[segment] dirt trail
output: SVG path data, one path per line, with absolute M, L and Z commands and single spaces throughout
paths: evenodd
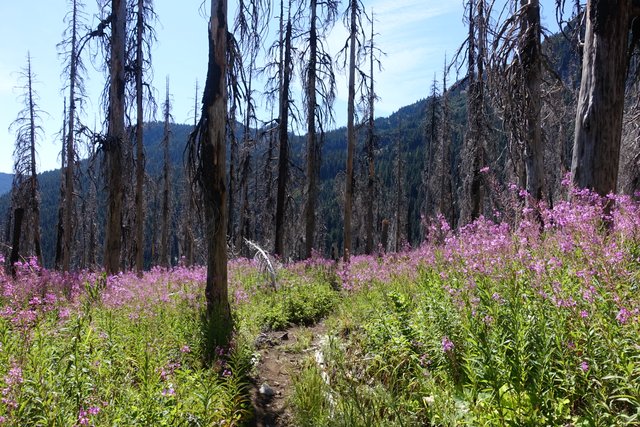
M 326 328 L 323 321 L 310 327 L 292 327 L 284 331 L 261 333 L 256 340 L 256 346 L 260 356 L 256 374 L 251 392 L 252 401 L 255 411 L 255 419 L 252 426 L 259 427 L 278 427 L 293 426 L 292 414 L 288 403 L 288 399 L 293 390 L 292 376 L 300 371 L 305 360 L 313 356 L 313 352 L 317 349 L 321 339 L 326 333 Z

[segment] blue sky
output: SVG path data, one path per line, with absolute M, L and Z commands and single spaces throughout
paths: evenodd
M 25 66 L 27 51 L 31 53 L 33 70 L 38 78 L 35 87 L 39 95 L 43 133 L 39 141 L 39 171 L 59 168 L 60 132 L 62 121 L 63 97 L 62 58 L 58 56 L 56 45 L 61 41 L 65 26 L 63 20 L 69 6 L 66 0 L 32 0 L 14 1 L 2 0 L 0 4 L 0 16 L 4 17 L 0 32 L 0 110 L 0 172 L 11 172 L 13 147 L 15 135 L 7 129 L 21 108 L 18 99 L 21 93 L 17 88 L 20 69 Z M 380 98 L 376 108 L 378 116 L 386 116 L 401 107 L 426 97 L 435 73 L 440 78 L 445 53 L 452 55 L 465 37 L 466 28 L 462 21 L 463 0 L 363 0 L 367 8 L 373 8 L 377 19 L 378 46 L 387 54 L 382 58 L 383 70 L 376 75 L 376 91 Z M 154 87 L 158 88 L 156 99 L 164 99 L 165 76 L 170 75 L 174 120 L 179 123 L 192 122 L 195 80 L 203 81 L 206 73 L 207 45 L 207 19 L 201 0 L 155 0 L 154 5 L 159 21 L 156 27 L 157 41 L 153 50 Z M 87 81 L 87 97 L 82 121 L 87 125 L 100 124 L 103 120 L 100 105 L 100 95 L 104 79 L 98 60 L 85 59 L 89 75 Z M 338 96 L 336 106 L 336 124 L 343 125 L 346 121 L 346 79 L 341 75 L 338 80 Z M 328 38 L 328 45 L 335 51 L 344 45 L 346 33 L 339 22 Z M 553 0 L 543 0 L 543 20 L 550 25 L 554 20 Z M 89 23 L 96 23 L 97 6 L 93 0 L 86 0 L 86 11 Z M 233 9 L 234 1 L 229 0 L 229 7 Z

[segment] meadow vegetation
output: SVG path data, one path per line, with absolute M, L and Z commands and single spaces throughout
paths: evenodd
M 400 253 L 353 257 L 348 265 L 316 258 L 279 267 L 275 290 L 257 261 L 241 259 L 231 261 L 229 281 L 235 327 L 234 340 L 228 348 L 216 348 L 214 358 L 207 357 L 203 323 L 205 270 L 201 268 L 153 269 L 140 279 L 133 274 L 110 276 L 92 272 L 62 274 L 39 268 L 33 260 L 18 265 L 16 279 L 0 272 L 0 424 L 21 426 L 122 425 L 243 425 L 251 422 L 252 408 L 249 393 L 255 362 L 254 339 L 261 331 L 285 329 L 292 325 L 310 325 L 323 318 L 328 332 L 321 350 L 309 354 L 302 370 L 294 374 L 290 403 L 296 426 L 532 425 L 612 426 L 640 424 L 640 217 L 640 203 L 622 195 L 603 199 L 582 191 L 570 202 L 518 212 L 517 226 L 481 219 L 454 233 L 443 220 L 425 226 L 426 244 Z

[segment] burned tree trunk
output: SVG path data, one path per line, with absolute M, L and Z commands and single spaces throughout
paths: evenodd
M 541 92 L 542 74 L 540 9 L 539 0 L 521 0 L 524 9 L 521 26 L 523 45 L 521 57 L 523 72 L 523 78 L 526 83 L 526 99 L 522 101 L 525 105 L 524 119 L 525 123 L 524 136 L 526 137 L 525 148 L 526 191 L 537 201 L 542 200 L 544 189 L 544 150 L 541 125 Z
M 345 184 L 344 225 L 344 247 L 343 260 L 349 263 L 352 247 L 352 213 L 354 170 L 353 166 L 355 149 L 355 76 L 356 58 L 356 46 L 357 24 L 358 4 L 358 0 L 350 0 L 349 70 L 348 86 L 347 127 L 347 156 Z
M 143 140 L 143 129 L 144 125 L 143 106 L 143 41 L 144 19 L 144 0 L 137 0 L 136 23 L 136 39 L 135 80 L 136 108 L 136 159 L 135 163 L 136 167 L 135 208 L 135 267 L 137 275 L 141 278 L 144 268 L 144 250 L 145 246 L 144 235 L 144 186 L 145 164 Z
M 123 190 L 122 176 L 123 160 L 123 145 L 125 138 L 124 116 L 125 112 L 125 72 L 124 67 L 125 59 L 126 21 L 126 0 L 112 0 L 112 7 L 111 22 L 112 28 L 110 49 L 109 78 L 108 132 L 104 145 L 105 176 L 108 189 L 107 202 L 107 210 L 105 232 L 104 263 L 107 274 L 113 274 L 118 272 L 120 268 L 120 258 L 122 243 L 122 212 Z
M 70 270 L 71 248 L 71 242 L 74 234 L 72 228 L 72 222 L 74 203 L 74 177 L 75 155 L 75 129 L 76 107 L 76 92 L 78 56 L 77 23 L 77 2 L 73 1 L 72 19 L 71 52 L 69 72 L 69 119 L 67 139 L 66 144 L 66 153 L 62 154 L 66 157 L 66 164 L 64 180 L 64 216 L 62 229 L 63 233 L 62 254 L 62 270 L 66 272 Z
M 169 96 L 169 80 L 167 76 L 166 87 L 166 96 L 164 106 L 164 132 L 162 141 L 164 162 L 163 169 L 162 215 L 160 254 L 160 265 L 166 267 L 170 267 L 170 252 L 169 248 L 170 240 L 169 236 L 170 222 L 170 162 L 169 155 L 170 133 L 170 110 L 171 108 Z
M 205 290 L 207 305 L 207 349 L 211 351 L 218 345 L 227 345 L 232 329 L 232 321 L 228 296 L 227 271 L 227 199 L 226 176 L 227 66 L 227 0 L 212 0 L 209 33 L 209 59 L 207 77 L 203 97 L 202 115 L 196 128 L 189 138 L 190 167 L 194 168 L 201 188 L 204 210 L 207 253 L 207 280 Z M 208 354 L 208 359 L 214 355 Z
M 439 210 L 452 228 L 455 226 L 452 176 L 452 164 L 451 129 L 449 103 L 449 98 L 447 86 L 447 67 L 445 66 L 443 73 L 442 106 L 442 123 L 440 131 L 441 160 L 440 195 Z
M 15 208 L 13 216 L 13 227 L 12 244 L 10 257 L 9 261 L 10 271 L 13 276 L 15 276 L 15 263 L 19 261 L 20 257 L 20 251 L 21 233 L 23 221 L 24 213 L 24 208 Z
M 310 48 L 308 69 L 307 74 L 307 116 L 308 120 L 307 125 L 307 200 L 305 208 L 305 257 L 310 258 L 314 245 L 315 223 L 315 215 L 317 196 L 318 159 L 320 152 L 317 140 L 316 129 L 316 108 L 317 104 L 316 97 L 317 48 L 317 30 L 316 26 L 317 16 L 317 0 L 310 0 L 310 6 L 311 10 L 309 44 Z
M 602 0 L 589 0 L 587 4 L 586 27 L 582 68 L 582 78 L 576 116 L 574 145 L 571 172 L 573 184 L 579 188 L 588 188 L 603 196 L 616 191 L 620 153 L 625 84 L 627 72 L 627 54 L 631 8 L 631 0 L 622 0 L 614 2 Z
M 374 87 L 374 36 L 373 13 L 371 22 L 370 59 L 370 82 L 368 102 L 369 106 L 367 132 L 366 152 L 367 168 L 367 187 L 365 227 L 365 253 L 368 255 L 372 253 L 373 249 L 374 210 L 375 198 L 375 134 L 374 107 L 376 97 Z
M 64 231 L 63 225 L 64 217 L 65 186 L 66 164 L 66 158 L 67 126 L 67 117 L 66 98 L 64 99 L 63 118 L 62 140 L 61 159 L 61 166 L 60 187 L 58 212 L 58 216 L 56 230 L 56 242 L 54 263 L 54 267 L 57 271 L 62 268 L 63 249 Z
M 34 98 L 33 83 L 30 58 L 29 57 L 28 72 L 28 94 L 29 116 L 29 145 L 30 159 L 29 194 L 31 213 L 33 240 L 34 249 L 39 265 L 43 266 L 43 259 L 41 246 L 40 227 L 40 211 L 38 189 L 38 182 L 36 166 L 36 108 Z
M 289 153 L 288 130 L 289 100 L 289 91 L 291 79 L 292 65 L 292 53 L 291 51 L 292 25 L 290 16 L 286 25 L 284 44 L 284 59 L 282 75 L 283 80 L 280 94 L 279 123 L 279 148 L 278 171 L 278 183 L 276 201 L 275 234 L 275 244 L 274 253 L 279 256 L 284 257 L 284 221 L 286 206 L 286 191 L 289 172 Z

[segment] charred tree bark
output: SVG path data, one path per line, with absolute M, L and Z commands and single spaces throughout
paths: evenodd
M 108 133 L 104 145 L 106 182 L 108 189 L 105 234 L 104 263 L 107 274 L 113 274 L 119 272 L 122 241 L 122 213 L 123 185 L 121 177 L 123 164 L 123 145 L 125 137 L 124 117 L 125 113 L 125 76 L 124 72 L 125 56 L 126 24 L 126 0 L 112 0 L 112 10 L 111 21 L 112 29 L 111 38 L 109 71 L 110 75 L 108 118 Z
M 207 280 L 205 291 L 207 306 L 208 334 L 207 340 L 210 351 L 217 345 L 227 345 L 232 329 L 232 322 L 228 295 L 227 272 L 227 211 L 226 162 L 227 76 L 227 0 L 212 0 L 211 7 L 208 72 L 203 97 L 202 119 L 192 137 L 200 139 L 197 144 L 199 153 L 198 176 L 202 192 L 204 209 L 207 252 Z
M 451 125 L 449 115 L 449 98 L 447 86 L 447 68 L 446 65 L 443 74 L 442 105 L 442 122 L 440 134 L 442 172 L 440 182 L 440 199 L 439 208 L 440 212 L 445 218 L 451 227 L 454 228 L 455 224 L 453 200 L 452 169 Z
M 44 266 L 41 246 L 40 227 L 40 213 L 38 191 L 38 182 L 36 166 L 36 139 L 35 107 L 31 66 L 30 58 L 29 57 L 28 70 L 28 93 L 30 138 L 29 142 L 30 160 L 29 195 L 32 214 L 33 238 L 34 251 L 40 266 Z
M 143 137 L 144 120 L 143 101 L 143 41 L 144 19 L 144 0 L 137 0 L 136 23 L 136 39 L 135 82 L 136 110 L 136 164 L 135 211 L 135 267 L 137 275 L 141 277 L 143 273 L 144 265 L 144 250 L 145 246 L 144 235 L 144 223 L 145 219 L 144 204 L 144 186 L 145 164 Z
M 162 224 L 160 252 L 160 264 L 168 268 L 170 265 L 170 241 L 169 237 L 170 217 L 170 162 L 169 155 L 170 133 L 170 115 L 169 80 L 167 76 L 166 87 L 166 96 L 164 106 L 164 117 L 163 152 L 164 161 L 163 170 L 162 215 Z
M 318 160 L 320 152 L 317 140 L 316 129 L 316 109 L 317 105 L 316 92 L 317 50 L 317 29 L 316 25 L 317 17 L 317 0 L 310 0 L 310 11 L 311 9 L 309 44 L 310 48 L 308 69 L 307 76 L 307 115 L 308 119 L 307 126 L 307 201 L 305 209 L 305 257 L 310 259 L 314 245 L 315 225 L 315 215 L 317 195 Z
M 527 96 L 524 101 L 526 110 L 524 115 L 525 125 L 525 153 L 526 191 L 537 201 L 542 200 L 544 191 L 544 150 L 541 125 L 541 89 L 542 77 L 540 8 L 539 0 L 522 0 L 522 5 L 524 9 L 524 14 L 521 24 L 521 37 L 524 42 L 521 57 Z
M 365 223 L 365 254 L 370 255 L 373 251 L 374 206 L 375 202 L 375 130 L 374 110 L 376 96 L 374 89 L 374 34 L 373 15 L 372 13 L 371 26 L 370 72 L 369 103 L 369 113 L 367 129 L 366 156 L 368 169 L 367 180 L 367 201 Z
M 15 269 L 14 265 L 20 258 L 20 247 L 22 224 L 23 224 L 24 210 L 23 208 L 18 208 L 14 210 L 13 221 L 13 229 L 12 242 L 11 253 L 9 263 L 11 275 L 15 277 Z
M 276 202 L 275 233 L 275 245 L 274 254 L 284 258 L 284 221 L 286 206 L 286 191 L 289 172 L 289 152 L 288 129 L 289 101 L 289 90 L 291 78 L 292 54 L 291 50 L 292 26 L 290 16 L 286 25 L 284 44 L 284 52 L 283 77 L 282 90 L 280 94 L 279 135 L 278 183 Z
M 74 184 L 73 180 L 74 176 L 75 156 L 75 127 L 76 105 L 76 89 L 77 75 L 78 53 L 77 26 L 77 2 L 74 0 L 72 15 L 71 55 L 70 60 L 69 93 L 69 120 L 66 147 L 66 165 L 64 177 L 65 182 L 64 209 L 63 231 L 62 260 L 62 270 L 66 272 L 70 270 L 71 247 L 71 243 L 73 236 L 72 221 L 74 202 Z
M 66 97 L 64 100 L 63 117 L 63 121 L 61 159 L 61 165 L 60 188 L 57 225 L 56 228 L 56 243 L 54 264 L 54 268 L 59 271 L 62 267 L 64 230 L 63 226 L 64 214 L 65 188 L 66 162 L 67 126 L 67 118 Z
M 358 9 L 358 0 L 350 0 L 350 12 L 349 63 L 348 91 L 347 122 L 347 157 L 345 183 L 344 227 L 344 249 L 343 258 L 344 262 L 349 262 L 352 248 L 352 213 L 353 193 L 354 171 L 353 165 L 355 149 L 355 78 L 356 56 L 357 17 Z
M 483 181 L 480 170 L 484 162 L 485 127 L 486 127 L 484 107 L 484 68 L 485 54 L 484 50 L 486 29 L 484 10 L 484 0 L 480 0 L 476 3 L 472 0 L 469 4 L 469 31 L 468 64 L 469 68 L 468 79 L 469 84 L 468 95 L 468 124 L 469 128 L 466 137 L 466 155 L 470 157 L 467 161 L 468 187 L 469 218 L 472 222 L 482 214 L 484 194 Z
M 631 7 L 631 0 L 606 1 L 602 0 L 589 0 L 587 5 L 586 28 L 582 68 L 582 77 L 576 115 L 574 145 L 571 172 L 573 184 L 579 188 L 588 188 L 603 196 L 616 191 L 620 153 L 625 84 L 627 72 L 627 54 Z

